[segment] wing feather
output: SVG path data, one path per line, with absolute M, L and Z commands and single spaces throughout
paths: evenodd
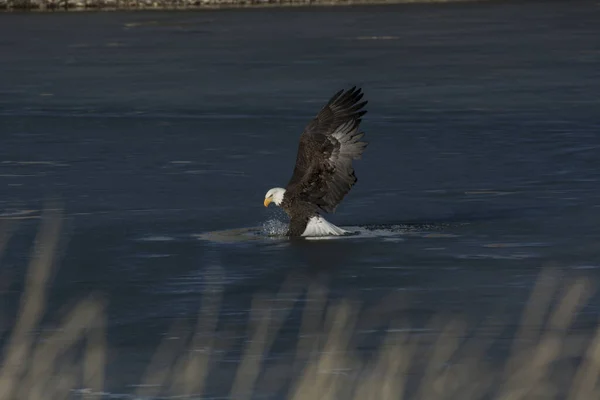
M 329 101 L 306 127 L 301 136 L 298 151 L 294 172 L 286 188 L 286 195 L 314 205 L 327 212 L 334 212 L 336 208 L 357 181 L 352 164 L 353 160 L 360 159 L 368 143 L 361 140 L 365 133 L 358 131 L 362 116 L 367 113 L 363 108 L 368 101 L 361 101 L 364 95 L 360 88 L 353 87 L 347 91 L 341 90 L 333 95 Z

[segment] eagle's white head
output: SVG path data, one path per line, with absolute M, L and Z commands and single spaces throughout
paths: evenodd
M 268 207 L 271 202 L 273 202 L 278 206 L 280 205 L 283 200 L 284 195 L 286 191 L 285 189 L 277 187 L 278 188 L 273 188 L 268 191 L 265 196 L 264 205 L 266 207 Z

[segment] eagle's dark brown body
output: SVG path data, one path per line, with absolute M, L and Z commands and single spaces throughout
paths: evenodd
M 360 141 L 364 133 L 358 131 L 361 118 L 366 112 L 363 108 L 367 102 L 360 102 L 363 96 L 361 89 L 354 88 L 336 93 L 307 126 L 300 138 L 295 169 L 286 189 L 281 206 L 290 217 L 288 236 L 299 236 L 303 234 L 310 218 L 316 216 L 321 212 L 332 213 L 357 181 L 351 161 L 360 158 L 368 143 Z

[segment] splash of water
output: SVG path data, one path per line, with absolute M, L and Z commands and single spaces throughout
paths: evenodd
M 266 221 L 262 224 L 262 234 L 269 236 L 282 236 L 286 234 L 288 228 L 287 224 L 279 220 L 275 219 L 271 219 Z

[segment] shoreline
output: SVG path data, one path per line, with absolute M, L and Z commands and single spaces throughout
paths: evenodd
M 334 6 L 383 5 L 404 4 L 453 3 L 480 2 L 493 2 L 493 0 L 0 0 L 0 13 L 21 12 L 64 12 L 119 11 L 183 11 L 233 9 L 268 8 Z

